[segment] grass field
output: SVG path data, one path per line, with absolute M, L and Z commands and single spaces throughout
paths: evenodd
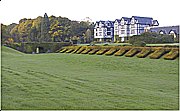
M 178 59 L 170 61 L 162 59 L 154 60 L 146 58 L 142 59 L 135 57 L 130 58 L 126 57 L 105 56 L 105 55 L 100 56 L 96 55 L 66 54 L 59 53 L 49 54 L 24 54 L 2 46 L 2 109 L 67 109 L 179 109 L 179 78 L 179 63 Z

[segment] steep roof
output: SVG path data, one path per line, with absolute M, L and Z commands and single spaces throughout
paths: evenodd
M 138 23 L 148 25 L 152 25 L 153 23 L 153 18 L 149 17 L 143 17 L 137 16 L 133 16 L 131 17 L 138 21 Z
M 118 21 L 116 22 L 120 23 L 121 19 L 117 19 L 114 21 Z
M 125 22 L 126 20 L 126 24 L 130 24 L 131 18 L 126 17 L 122 17 L 121 20 L 124 19 Z
M 177 34 L 179 34 L 179 26 L 180 28 L 179 24 L 178 26 L 170 26 L 160 27 L 156 27 L 150 28 L 150 31 L 153 32 L 158 32 L 159 33 L 161 31 L 166 32 L 166 34 L 168 34 L 172 31 L 173 31 Z

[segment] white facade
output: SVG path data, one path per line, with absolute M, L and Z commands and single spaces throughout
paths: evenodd
M 111 25 L 113 25 L 111 21 L 99 21 L 98 23 L 97 21 L 94 29 L 94 37 L 95 39 L 99 39 L 99 41 L 105 40 L 106 39 L 110 39 L 110 40 L 115 38 L 113 38 L 114 32 L 114 26 Z
M 159 24 L 157 20 L 153 20 L 153 19 L 149 17 L 145 17 L 133 16 L 131 18 L 123 17 L 120 19 L 116 19 L 114 22 L 114 23 L 111 21 L 102 21 L 96 22 L 96 24 L 94 30 L 94 38 L 101 39 L 101 40 L 104 39 L 108 38 L 112 40 L 116 41 L 117 37 L 119 37 L 120 38 L 122 42 L 129 39 L 127 38 L 134 35 L 139 35 L 145 32 L 145 30 L 148 30 L 148 27 L 158 26 Z

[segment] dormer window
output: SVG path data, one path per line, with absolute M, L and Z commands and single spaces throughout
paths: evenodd
M 124 19 L 121 20 L 121 25 L 124 25 Z
M 131 24 L 134 24 L 135 23 L 135 19 L 133 18 L 132 17 Z

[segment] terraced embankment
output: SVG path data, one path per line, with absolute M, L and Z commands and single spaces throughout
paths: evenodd
M 151 59 L 156 59 L 163 58 L 167 60 L 173 60 L 179 57 L 179 48 L 177 47 L 142 47 L 124 46 L 67 46 L 69 47 L 64 47 L 58 52 L 63 53 L 70 53 L 70 52 L 78 54 L 88 54 L 93 55 L 91 54 L 104 55 L 102 54 L 107 55 L 123 56 L 123 55 L 127 57 L 132 57 L 137 56 L 135 57 L 142 58 L 149 57 Z

